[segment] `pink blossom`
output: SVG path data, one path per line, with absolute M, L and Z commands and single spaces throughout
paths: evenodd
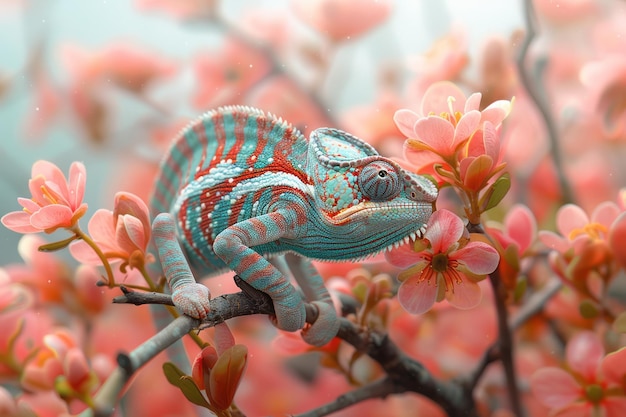
M 387 260 L 392 264 L 401 267 L 413 266 L 400 273 L 399 279 L 402 283 L 398 291 L 398 301 L 409 313 L 418 314 L 426 312 L 432 307 L 435 301 L 440 301 L 445 298 L 455 307 L 465 309 L 475 307 L 481 300 L 481 290 L 476 281 L 485 275 L 493 272 L 498 266 L 499 256 L 496 250 L 484 242 L 472 241 L 464 226 L 463 222 L 458 216 L 446 210 L 437 210 L 429 220 L 424 239 L 415 243 L 413 249 L 408 244 L 386 253 Z
M 243 95 L 253 86 L 266 77 L 271 70 L 271 64 L 268 58 L 262 51 L 233 38 L 227 38 L 219 51 L 215 51 L 211 53 L 204 53 L 197 57 L 194 64 L 194 68 L 197 81 L 197 92 L 193 99 L 193 103 L 196 108 L 205 109 L 221 105 L 241 103 Z
M 100 144 L 105 140 L 108 134 L 107 127 L 111 111 L 111 105 L 103 93 L 113 85 L 138 97 L 144 94 L 150 85 L 156 81 L 172 75 L 176 67 L 169 61 L 129 43 L 118 43 L 96 52 L 87 51 L 75 46 L 68 46 L 63 49 L 62 56 L 66 67 L 72 78 L 70 89 L 70 103 L 75 114 L 78 118 L 90 140 Z
M 531 388 L 534 395 L 556 415 L 563 415 L 592 416 L 601 414 L 607 417 L 617 417 L 623 415 L 623 411 L 626 407 L 626 397 L 624 393 L 626 373 L 626 347 L 606 355 L 603 346 L 595 333 L 588 331 L 584 331 L 575 335 L 566 346 L 566 359 L 568 370 L 553 367 L 543 368 L 537 371 L 531 379 Z
M 138 197 L 129 193 L 121 192 L 116 194 L 114 211 L 99 208 L 89 222 L 88 230 L 91 237 L 107 258 L 112 262 L 124 261 L 122 268 L 126 265 L 133 267 L 140 267 L 152 258 L 145 253 L 146 249 L 150 240 L 151 233 L 149 212 L 145 203 Z M 69 247 L 72 254 L 78 261 L 89 264 L 99 264 L 101 260 L 89 245 L 83 241 L 74 241 Z
M 587 243 L 592 240 L 606 240 L 612 223 L 616 220 L 620 213 L 619 207 L 614 202 L 606 202 L 597 206 L 590 218 L 583 209 L 576 205 L 572 204 L 568 204 L 561 207 L 557 212 L 556 221 L 558 234 L 554 232 L 545 230 L 539 232 L 539 238 L 541 242 L 549 248 L 555 250 L 564 255 L 568 250 L 573 249 L 575 254 L 579 254 Z
M 391 12 L 391 2 L 387 0 L 369 0 L 365 1 L 361 0 L 292 0 L 291 4 L 295 14 L 304 22 L 320 33 L 327 36 L 334 41 L 349 39 L 360 35 L 370 30 L 385 21 Z
M 50 233 L 59 228 L 70 228 L 74 227 L 79 218 L 83 216 L 87 209 L 87 204 L 82 202 L 85 190 L 86 170 L 83 164 L 75 161 L 70 167 L 69 182 L 58 167 L 51 162 L 40 160 L 33 164 L 29 187 L 31 194 L 31 198 L 18 198 L 18 202 L 22 205 L 23 210 L 9 213 L 2 217 L 1 221 L 3 225 L 13 231 L 20 233 L 35 233 L 43 231 Z
M 75 341 L 73 335 L 64 330 L 58 330 L 53 333 L 45 335 L 43 339 L 43 345 L 38 351 L 36 356 L 26 364 L 22 375 L 21 384 L 27 389 L 32 391 L 47 390 L 53 390 L 58 377 L 64 374 L 63 364 L 68 351 L 77 346 Z
M 622 54 L 609 56 L 600 61 L 589 62 L 580 71 L 581 82 L 587 87 L 589 94 L 589 106 L 597 111 L 602 124 L 605 135 L 610 139 L 626 139 L 626 101 L 625 97 L 626 91 L 626 59 Z
M 445 35 L 435 41 L 427 52 L 417 57 L 410 59 L 408 65 L 410 69 L 416 73 L 408 88 L 410 92 L 411 96 L 421 99 L 429 87 L 434 83 L 447 80 L 455 80 L 459 78 L 469 61 L 467 41 L 467 32 L 456 27 Z
M 439 82 L 432 85 L 423 96 L 421 107 L 421 112 L 417 113 L 407 109 L 398 110 L 394 116 L 394 121 L 402 133 L 408 138 L 405 144 L 405 158 L 414 165 L 425 169 L 432 168 L 433 164 L 440 163 L 447 167 L 456 166 L 459 152 L 482 126 L 485 122 L 489 122 L 497 130 L 509 112 L 511 102 L 503 100 L 491 104 L 483 110 L 479 110 L 481 94 L 475 93 L 466 98 L 465 94 L 455 84 L 448 82 Z M 499 149 L 494 148 L 490 142 L 491 150 L 499 154 Z

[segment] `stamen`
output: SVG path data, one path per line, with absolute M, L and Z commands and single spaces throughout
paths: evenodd
M 581 228 L 574 229 L 569 233 L 568 238 L 572 240 L 581 235 L 588 235 L 591 239 L 596 240 L 600 240 L 602 235 L 607 235 L 608 230 L 605 226 L 599 223 L 594 222 L 587 224 Z
M 52 204 L 58 204 L 58 200 L 54 197 L 50 190 L 44 185 L 42 185 L 41 188 L 44 198 L 45 198 Z

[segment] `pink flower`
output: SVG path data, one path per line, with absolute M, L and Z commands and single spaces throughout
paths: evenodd
M 132 268 L 141 267 L 147 262 L 151 260 L 151 255 L 146 255 L 146 249 L 150 240 L 151 232 L 149 211 L 145 203 L 138 197 L 130 193 L 120 192 L 115 195 L 115 205 L 114 211 L 99 208 L 89 222 L 88 230 L 91 237 L 107 258 L 114 262 L 123 261 L 121 269 L 128 265 Z M 91 264 L 97 264 L 102 261 L 93 250 L 83 241 L 74 241 L 69 247 L 72 255 L 80 262 Z
M 388 17 L 391 11 L 391 3 L 387 0 L 314 0 L 293 0 L 291 4 L 296 15 L 304 22 L 320 33 L 327 36 L 334 41 L 349 39 L 360 35 L 380 24 Z
M 599 113 L 605 135 L 610 139 L 626 139 L 626 90 L 626 58 L 621 55 L 611 55 L 600 61 L 587 63 L 580 71 L 580 79 L 589 91 L 589 106 Z
M 57 378 L 76 365 L 70 365 L 70 362 L 74 362 L 74 359 L 65 360 L 69 352 L 77 347 L 73 335 L 64 330 L 58 330 L 53 333 L 45 335 L 43 339 L 43 345 L 38 351 L 36 356 L 26 364 L 22 376 L 21 383 L 26 389 L 31 391 L 48 390 L 54 389 Z
M 531 388 L 533 393 L 541 402 L 552 410 L 553 415 L 566 416 L 588 416 L 603 415 L 607 417 L 621 417 L 626 407 L 626 399 L 624 392 L 626 377 L 626 347 L 605 356 L 605 351 L 597 335 L 588 331 L 577 333 L 568 343 L 566 349 L 566 360 L 568 367 L 568 371 L 560 368 L 550 367 L 538 370 L 531 379 Z
M 456 26 L 453 30 L 435 41 L 426 53 L 410 60 L 409 66 L 415 73 L 415 78 L 408 88 L 412 96 L 422 98 L 425 92 L 434 83 L 446 80 L 455 80 L 460 77 L 469 60 L 467 41 L 468 37 L 466 31 L 460 29 Z
M 70 102 L 74 112 L 78 118 L 90 140 L 100 144 L 106 139 L 108 134 L 107 128 L 111 111 L 111 104 L 104 92 L 114 87 L 125 90 L 140 99 L 146 92 L 149 86 L 158 80 L 172 75 L 176 67 L 170 62 L 129 43 L 118 43 L 109 45 L 103 50 L 93 53 L 74 46 L 67 47 L 62 51 L 65 64 L 72 77 Z
M 612 224 L 618 217 L 621 211 L 615 202 L 606 202 L 597 206 L 590 218 L 583 209 L 576 205 L 572 204 L 568 204 L 563 206 L 557 211 L 556 222 L 558 233 L 550 231 L 539 231 L 539 237 L 540 241 L 549 248 L 563 254 L 572 249 L 574 254 L 580 254 L 588 242 L 593 241 L 605 241 Z
M 399 279 L 402 283 L 398 291 L 398 301 L 409 313 L 418 314 L 426 312 L 432 307 L 435 301 L 440 301 L 445 298 L 455 307 L 465 309 L 475 307 L 481 300 L 481 291 L 476 281 L 480 280 L 485 275 L 493 272 L 498 266 L 499 256 L 496 250 L 484 242 L 472 241 L 461 219 L 453 213 L 446 210 L 438 210 L 430 217 L 423 240 L 415 242 L 413 249 L 408 244 L 386 253 L 386 258 L 391 264 L 401 267 L 413 266 L 400 273 Z
M 448 169 L 457 165 L 458 154 L 476 132 L 486 122 L 490 122 L 494 129 L 498 129 L 502 122 L 509 112 L 511 102 L 503 100 L 493 103 L 483 110 L 479 110 L 481 94 L 476 92 L 468 98 L 455 84 L 448 82 L 439 82 L 432 85 L 423 96 L 421 107 L 421 115 L 407 109 L 398 110 L 394 116 L 394 121 L 402 133 L 408 138 L 405 144 L 405 156 L 408 161 L 422 169 L 432 169 L 433 164 L 442 164 Z
M 535 217 L 528 207 L 520 204 L 514 206 L 510 209 L 505 217 L 502 225 L 490 223 L 487 229 L 489 235 L 493 237 L 501 257 L 499 268 L 501 278 L 508 289 L 513 289 L 517 281 L 521 262 L 523 257 L 529 254 L 531 247 L 537 238 L 537 225 Z
M 253 86 L 266 77 L 271 70 L 271 63 L 265 54 L 260 50 L 252 47 L 236 39 L 228 38 L 222 46 L 221 50 L 210 53 L 204 53 L 197 58 L 194 64 L 194 68 L 198 84 L 197 91 L 193 99 L 193 103 L 196 108 L 205 109 L 221 105 L 241 103 L 243 95 Z
M 40 160 L 33 164 L 31 178 L 29 182 L 29 188 L 32 195 L 31 199 L 23 198 L 18 198 L 18 202 L 22 205 L 23 210 L 9 213 L 2 217 L 1 221 L 3 225 L 13 231 L 20 233 L 35 233 L 43 231 L 50 233 L 59 228 L 70 228 L 74 227 L 79 218 L 83 216 L 87 209 L 87 204 L 82 202 L 85 190 L 86 172 L 84 165 L 78 161 L 71 164 L 68 181 L 60 169 L 51 162 Z

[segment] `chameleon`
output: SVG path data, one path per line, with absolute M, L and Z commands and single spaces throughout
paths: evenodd
M 438 193 L 437 188 L 426 178 L 405 170 L 396 162 L 382 156 L 370 145 L 349 133 L 333 128 L 319 128 L 312 131 L 308 139 L 295 127 L 282 119 L 258 109 L 244 106 L 228 106 L 207 112 L 184 128 L 172 144 L 161 163 L 150 204 L 151 211 L 158 214 L 153 223 L 154 240 L 163 270 L 172 292 L 174 304 L 183 313 L 202 320 L 210 312 L 208 288 L 193 279 L 232 270 L 252 286 L 270 296 L 274 305 L 276 327 L 289 332 L 305 328 L 305 301 L 318 308 L 318 319 L 302 333 L 306 342 L 322 346 L 336 335 L 339 325 L 336 311 L 322 279 L 311 264 L 311 260 L 333 261 L 359 260 L 422 236 Z M 301 292 L 292 285 L 290 274 L 298 282 Z

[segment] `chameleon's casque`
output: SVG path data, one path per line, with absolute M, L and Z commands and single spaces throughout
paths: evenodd
M 178 238 L 195 273 L 201 275 L 231 269 L 256 288 L 269 294 L 273 299 L 279 329 L 296 330 L 304 326 L 304 307 L 302 296 L 295 291 L 287 278 L 266 257 L 291 251 L 309 259 L 330 260 L 360 259 L 422 234 L 438 192 L 430 181 L 404 170 L 396 163 L 379 155 L 373 147 L 346 132 L 325 128 L 314 130 L 308 140 L 293 126 L 273 116 L 252 108 L 233 106 L 210 112 L 188 126 L 174 142 L 162 164 L 151 203 L 152 214 L 169 212 L 175 219 Z M 314 289 L 303 288 L 308 299 L 312 293 L 330 301 L 320 279 L 309 266 L 301 269 L 309 278 L 299 280 L 301 288 L 310 284 Z M 333 337 L 335 333 L 313 336 L 313 343 L 321 344 Z M 175 283 L 168 277 L 171 285 L 181 292 L 191 282 Z M 332 326 L 336 333 L 337 321 L 335 317 Z

